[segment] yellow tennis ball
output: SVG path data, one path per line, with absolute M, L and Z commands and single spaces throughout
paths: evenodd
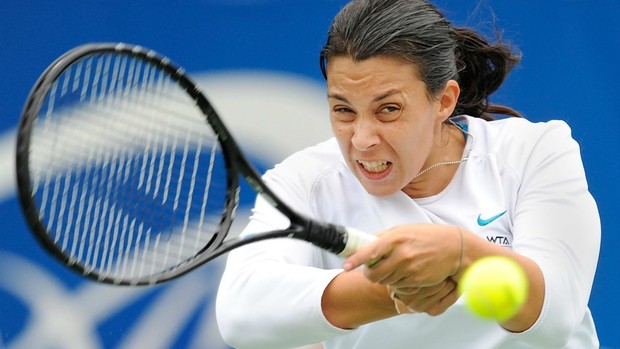
M 510 258 L 499 256 L 490 256 L 481 259 L 473 263 L 464 273 L 458 285 L 458 291 L 464 298 L 464 302 L 468 309 L 478 316 L 485 319 L 491 319 L 502 322 L 511 318 L 518 312 L 527 300 L 529 285 L 527 277 L 522 267 Z

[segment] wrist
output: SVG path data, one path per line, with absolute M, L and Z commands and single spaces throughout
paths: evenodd
M 395 289 L 389 285 L 385 285 L 389 296 L 393 302 L 397 315 L 406 314 L 410 314 L 415 313 L 415 311 L 407 306 L 406 304 L 399 299 Z

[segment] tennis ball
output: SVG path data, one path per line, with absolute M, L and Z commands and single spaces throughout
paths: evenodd
M 511 259 L 501 256 L 489 256 L 474 262 L 464 273 L 458 285 L 458 291 L 464 298 L 465 304 L 469 310 L 479 317 L 486 319 L 491 319 L 502 322 L 511 318 L 518 312 L 527 300 L 529 285 L 527 277 L 522 267 Z

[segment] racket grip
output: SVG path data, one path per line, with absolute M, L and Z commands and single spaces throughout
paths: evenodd
M 365 247 L 377 239 L 376 235 L 372 235 L 352 228 L 345 228 L 347 235 L 347 240 L 344 248 L 338 255 L 343 257 L 347 257 L 351 255 L 361 248 Z

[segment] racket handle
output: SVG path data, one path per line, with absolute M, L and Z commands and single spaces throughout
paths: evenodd
M 347 257 L 351 255 L 360 249 L 368 245 L 377 239 L 376 235 L 372 235 L 352 228 L 346 228 L 347 236 L 347 240 L 344 248 L 338 255 L 343 257 Z

